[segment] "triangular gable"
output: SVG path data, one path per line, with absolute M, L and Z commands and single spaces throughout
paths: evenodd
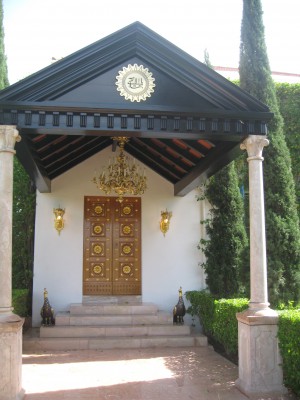
M 266 134 L 266 121 L 272 117 L 266 106 L 209 68 L 140 23 L 136 22 L 105 38 L 90 45 L 9 87 L 0 92 L 1 124 L 12 124 L 17 126 L 23 139 L 16 147 L 19 158 L 41 191 L 50 190 L 50 180 L 112 143 L 109 136 L 127 135 L 133 138 L 126 150 L 173 183 L 175 188 L 175 194 L 184 194 L 231 160 L 236 154 L 239 142 L 249 134 Z M 116 82 L 117 74 L 129 65 L 138 65 L 150 71 L 155 80 L 155 87 L 152 94 L 143 102 L 128 101 L 117 91 Z M 65 146 L 57 158 L 57 142 Z M 47 151 L 47 158 L 42 154 Z

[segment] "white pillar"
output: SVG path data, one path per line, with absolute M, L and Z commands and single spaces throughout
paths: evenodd
M 270 142 L 263 136 L 257 136 L 251 135 L 241 145 L 241 149 L 247 150 L 248 154 L 249 182 L 249 204 L 250 226 L 250 301 L 249 308 L 254 310 L 265 309 L 269 307 L 267 285 L 267 271 L 266 248 L 265 225 L 264 195 L 263 182 L 263 160 L 262 153 L 263 147 L 267 146 Z
M 22 369 L 22 327 L 24 319 L 12 313 L 12 225 L 13 183 L 13 159 L 15 142 L 20 140 L 20 136 L 14 126 L 0 126 L 0 358 L 1 362 L 0 375 L 0 400 L 22 399 L 24 393 L 22 389 L 21 375 Z
M 248 395 L 263 395 L 281 394 L 286 392 L 283 383 L 281 364 L 281 359 L 278 346 L 277 332 L 278 316 L 277 312 L 269 308 L 267 285 L 267 270 L 264 203 L 262 155 L 263 148 L 270 143 L 265 136 L 251 135 L 241 144 L 241 149 L 248 151 L 249 177 L 249 205 L 250 227 L 250 299 L 249 308 L 243 312 L 237 314 L 238 324 L 239 358 L 239 377 L 235 384 Z

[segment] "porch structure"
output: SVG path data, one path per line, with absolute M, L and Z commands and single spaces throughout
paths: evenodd
M 106 151 L 112 143 L 112 137 L 123 136 L 130 138 L 125 150 L 172 186 L 175 197 L 185 196 L 241 153 L 240 146 L 247 150 L 249 166 L 251 242 L 251 298 L 248 312 L 238 316 L 240 331 L 240 363 L 238 386 L 247 393 L 280 393 L 284 390 L 279 362 L 276 336 L 277 316 L 269 307 L 267 293 L 262 168 L 262 150 L 266 144 L 267 122 L 273 117 L 266 106 L 242 90 L 141 24 L 137 22 L 63 59 L 2 91 L 0 95 L 0 161 L 2 166 L 0 172 L 1 222 L 0 253 L 0 273 L 5 279 L 1 281 L 0 293 L 1 333 L 0 358 L 5 360 L 2 375 L 6 380 L 0 384 L 4 399 L 18 398 L 21 394 L 20 358 L 20 320 L 11 312 L 11 256 L 12 160 L 15 146 L 18 157 L 36 186 L 40 201 L 42 194 L 51 194 L 53 183 L 100 152 Z M 18 335 L 9 334 L 15 346 L 4 340 L 12 320 L 17 324 Z M 37 276 L 41 266 L 35 259 L 35 270 Z M 42 254 L 42 248 L 36 243 L 37 253 Z

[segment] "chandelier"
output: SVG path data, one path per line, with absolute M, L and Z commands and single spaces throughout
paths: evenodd
M 109 165 L 103 168 L 98 177 L 94 176 L 92 180 L 100 190 L 107 194 L 114 192 L 118 195 L 118 201 L 122 204 L 124 195 L 142 195 L 147 188 L 145 170 L 140 175 L 140 168 L 136 164 L 134 158 L 133 160 L 124 154 L 124 146 L 130 139 L 126 137 L 112 137 L 113 140 L 118 142 L 120 148 L 119 155 L 111 162 L 109 158 Z

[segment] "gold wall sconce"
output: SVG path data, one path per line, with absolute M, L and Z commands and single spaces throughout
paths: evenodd
M 63 217 L 65 212 L 65 209 L 58 208 L 54 208 L 53 211 L 55 218 L 54 222 L 56 223 L 54 225 L 55 229 L 58 231 L 59 235 L 61 231 L 64 227 L 64 221 Z
M 169 230 L 170 220 L 172 216 L 172 212 L 167 211 L 167 208 L 166 211 L 161 211 L 160 229 L 164 236 L 165 236 L 166 232 Z

